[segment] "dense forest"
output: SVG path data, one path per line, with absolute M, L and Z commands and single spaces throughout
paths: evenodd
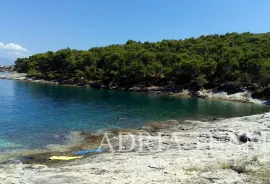
M 68 48 L 54 52 L 50 51 L 25 58 L 20 58 L 15 61 L 15 69 L 19 72 L 27 73 L 32 77 L 38 79 L 77 82 L 89 83 L 93 81 L 97 81 L 108 87 L 113 86 L 128 88 L 134 86 L 149 86 L 153 85 L 162 86 L 181 86 L 187 88 L 195 88 L 215 86 L 226 83 L 235 83 L 244 86 L 254 87 L 257 89 L 269 86 L 270 72 L 270 33 L 259 34 L 245 33 L 241 34 L 235 33 L 229 33 L 224 35 L 216 35 L 202 36 L 198 38 L 191 38 L 183 40 L 165 40 L 158 42 L 145 42 L 143 43 L 130 40 L 122 45 L 112 45 L 104 47 L 97 47 L 86 50 L 75 50 Z

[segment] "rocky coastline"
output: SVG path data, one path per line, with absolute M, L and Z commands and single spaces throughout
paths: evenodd
M 85 183 L 124 183 L 244 183 L 270 183 L 270 113 L 244 117 L 207 121 L 190 121 L 180 122 L 173 120 L 162 123 L 151 123 L 139 129 L 133 130 L 109 130 L 96 135 L 89 134 L 85 131 L 80 134 L 94 145 L 99 143 L 106 132 L 111 143 L 101 144 L 106 151 L 104 153 L 87 155 L 80 159 L 70 162 L 63 162 L 60 164 L 49 165 L 39 164 L 24 164 L 19 160 L 11 160 L 0 164 L 0 183 L 76 183 L 80 184 Z
M 202 121 L 187 121 L 181 122 L 174 120 L 161 123 L 152 123 L 138 129 L 106 130 L 92 134 L 85 132 L 75 132 L 76 141 L 63 146 L 48 145 L 48 150 L 26 153 L 10 160 L 0 163 L 0 183 L 6 184 L 13 183 L 76 183 L 80 184 L 88 183 L 192 183 L 270 183 L 270 112 L 264 114 L 228 119 L 217 119 Z M 240 92 L 231 94 L 202 89 L 196 92 L 196 97 L 214 99 L 229 100 L 263 104 L 263 101 L 255 101 L 250 92 Z M 80 150 L 97 149 L 100 145 L 106 133 L 110 143 L 101 145 L 106 150 L 101 153 L 86 154 L 82 158 L 71 161 L 55 161 L 50 159 L 51 156 L 74 156 L 74 152 Z M 168 92 L 165 88 L 155 87 L 134 87 L 129 90 L 131 91 L 194 97 L 188 90 L 172 91 Z M 25 75 L 12 75 L 10 79 L 58 85 L 61 83 L 53 81 L 36 80 L 29 78 Z
M 241 102 L 249 103 L 253 103 L 265 105 L 270 105 L 270 101 L 263 99 L 262 93 L 268 95 L 269 92 L 267 88 L 259 94 L 258 93 L 239 86 L 229 84 L 223 85 L 217 88 L 213 89 L 199 89 L 201 90 L 193 89 L 186 89 L 181 87 L 163 86 L 135 86 L 131 87 L 105 86 L 102 83 L 94 81 L 83 81 L 85 80 L 80 81 L 66 80 L 59 81 L 53 80 L 54 81 L 33 78 L 26 74 L 21 73 L 12 72 L 4 75 L 0 75 L 0 79 L 19 80 L 38 83 L 44 83 L 46 84 L 61 85 L 79 87 L 89 87 L 97 89 L 103 89 L 123 91 L 129 91 L 143 93 L 159 94 L 166 95 L 186 97 L 203 98 L 211 99 L 216 100 L 225 100 Z M 262 98 L 255 98 L 260 97 Z

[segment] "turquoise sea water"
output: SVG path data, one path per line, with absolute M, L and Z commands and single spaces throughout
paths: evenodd
M 64 137 L 71 131 L 87 131 L 94 132 L 102 129 L 115 128 L 137 128 L 148 122 L 162 121 L 170 119 L 184 120 L 187 119 L 201 119 L 217 117 L 226 117 L 241 116 L 265 112 L 266 107 L 258 105 L 233 102 L 174 97 L 159 95 L 142 94 L 131 92 L 112 91 L 73 87 L 59 86 L 18 81 L 8 80 L 0 80 L 0 151 L 11 149 L 26 149 L 43 148 L 49 144 L 63 144 L 65 140 Z

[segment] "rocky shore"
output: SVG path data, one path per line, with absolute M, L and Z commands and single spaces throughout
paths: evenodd
M 253 91 L 238 87 L 232 87 L 229 85 L 225 87 L 224 86 L 220 86 L 221 89 L 218 91 L 211 89 L 207 90 L 203 89 L 199 90 L 193 90 L 183 89 L 178 87 L 158 86 L 152 86 L 148 87 L 142 86 L 136 86 L 128 88 L 123 88 L 115 86 L 107 87 L 98 82 L 88 81 L 89 82 L 83 81 L 74 81 L 70 80 L 60 81 L 50 81 L 42 79 L 34 79 L 30 77 L 26 74 L 13 72 L 14 73 L 5 73 L 4 75 L 0 75 L 0 79 L 20 80 L 38 83 L 43 83 L 57 85 L 74 86 L 85 87 L 89 87 L 99 89 L 104 89 L 124 91 L 130 91 L 142 93 L 162 94 L 166 95 L 177 96 L 187 97 L 204 98 L 218 100 L 225 100 L 242 102 L 269 105 L 270 101 L 258 99 L 253 97 Z M 229 90 L 229 92 L 225 91 Z M 268 90 L 267 93 L 268 95 Z
M 20 73 L 14 72 L 12 72 L 0 71 L 1 72 L 0 75 L 0 79 L 16 80 L 26 80 L 27 78 L 27 74 Z
M 101 146 L 107 150 L 103 153 L 89 155 L 71 162 L 66 162 L 56 165 L 22 164 L 22 162 L 17 160 L 8 161 L 0 164 L 0 183 L 6 184 L 13 183 L 25 183 L 29 184 L 33 183 L 78 183 L 76 184 L 88 183 L 178 183 L 270 183 L 270 113 L 264 113 L 266 114 L 220 120 L 206 121 L 190 121 L 180 122 L 172 120 L 162 123 L 153 123 L 141 128 L 137 130 L 107 130 L 108 136 Z M 94 141 L 98 142 L 102 139 L 87 133 L 83 133 L 84 136 L 88 137 L 90 142 Z M 106 135 L 104 132 L 99 135 Z

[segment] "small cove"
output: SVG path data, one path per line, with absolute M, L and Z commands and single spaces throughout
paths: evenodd
M 125 128 L 138 128 L 149 122 L 162 122 L 170 119 L 183 120 L 191 119 L 198 120 L 216 118 L 224 118 L 250 115 L 265 112 L 268 108 L 264 106 L 253 104 L 236 102 L 208 100 L 204 99 L 188 98 L 130 92 L 115 91 L 52 85 L 10 80 L 0 80 L 0 150 L 3 151 L 21 149 L 42 149 L 51 144 L 65 144 L 66 138 L 72 131 L 82 131 L 95 132 L 100 130 L 116 128 L 120 129 Z

